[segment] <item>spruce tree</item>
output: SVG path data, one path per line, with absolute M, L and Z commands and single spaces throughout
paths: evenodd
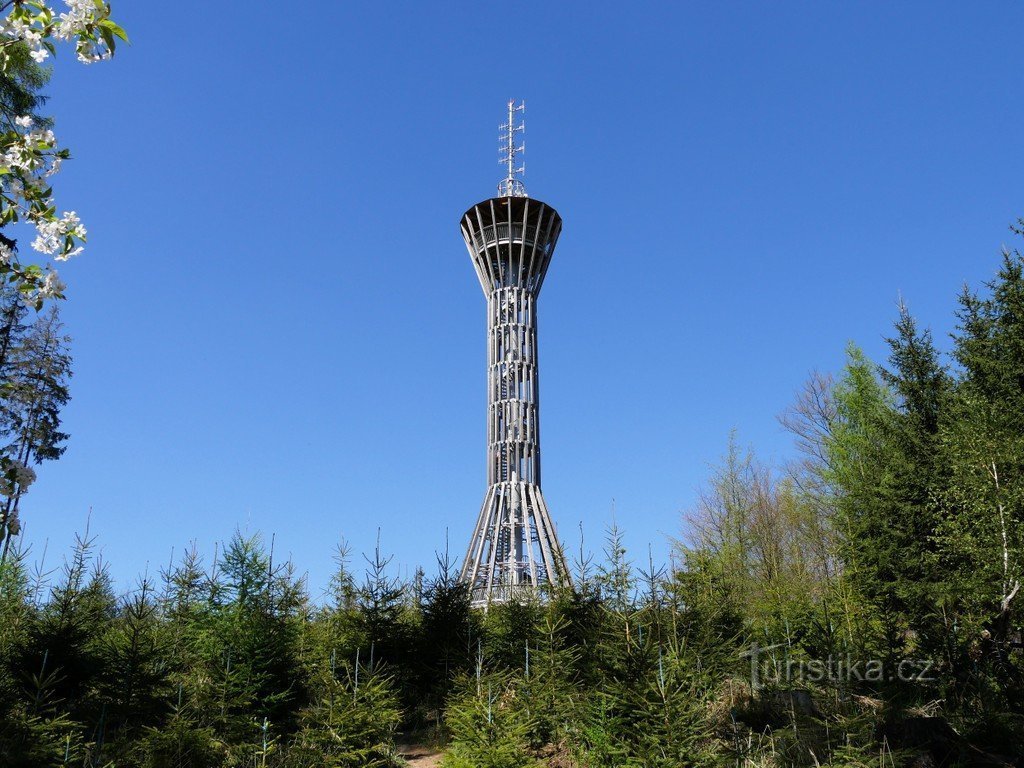
M 470 607 L 471 599 L 469 586 L 461 582 L 446 552 L 437 558 L 437 574 L 427 582 L 423 595 L 418 636 L 416 687 L 420 696 L 420 709 L 424 719 L 429 717 L 435 727 L 440 725 L 439 716 L 456 677 L 470 671 L 473 656 L 472 651 L 474 638 L 480 637 L 479 620 Z
M 939 612 L 934 607 L 942 602 L 941 571 L 938 565 L 936 537 L 942 514 L 936 501 L 945 489 L 947 473 L 941 452 L 940 429 L 945 422 L 953 384 L 927 331 L 920 331 L 905 305 L 901 305 L 895 336 L 887 340 L 891 350 L 888 367 L 880 370 L 882 379 L 896 397 L 895 407 L 880 426 L 881 443 L 875 460 L 884 463 L 885 473 L 873 513 L 881 536 L 864 544 L 864 548 L 872 547 L 877 555 L 869 560 L 874 567 L 872 591 L 888 612 L 900 615 L 919 640 L 918 646 L 930 654 L 943 646 L 945 632 Z
M 63 453 L 68 435 L 61 431 L 60 411 L 69 399 L 68 382 L 71 375 L 70 338 L 63 334 L 58 309 L 53 307 L 12 343 L 7 355 L 3 383 L 0 389 L 0 430 L 4 443 L 0 448 L 12 467 L 31 473 L 27 478 L 8 478 L 0 495 L 0 541 L 2 545 L 1 559 L 8 552 L 12 538 L 20 532 L 19 504 L 35 474 L 28 468 L 43 461 L 58 459 Z
M 1024 707 L 1024 677 L 1014 644 L 1022 626 L 1015 609 L 1024 576 L 1024 335 L 1024 260 L 1019 253 L 1006 251 L 996 279 L 987 284 L 985 297 L 966 290 L 960 297 L 959 326 L 953 354 L 963 371 L 951 407 L 951 416 L 943 433 L 943 449 L 950 476 L 942 497 L 944 520 L 940 530 L 940 565 L 946 575 L 948 612 L 955 624 L 948 629 L 947 660 L 958 683 L 948 694 L 973 706 L 996 709 L 1010 701 L 1015 708 Z
M 395 733 L 401 718 L 401 711 L 392 678 L 378 668 L 353 664 L 337 664 L 337 659 L 322 659 L 313 677 L 311 702 L 300 712 L 298 730 L 289 746 L 284 764 L 288 768 L 390 768 L 402 765 L 395 751 Z

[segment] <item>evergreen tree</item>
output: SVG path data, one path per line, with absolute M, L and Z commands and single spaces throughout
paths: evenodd
M 862 547 L 875 549 L 872 592 L 890 614 L 899 615 L 916 640 L 915 646 L 933 658 L 944 646 L 947 631 L 937 606 L 943 602 L 942 571 L 938 566 L 936 537 L 942 514 L 936 501 L 945 489 L 948 474 L 941 451 L 940 430 L 948 417 L 947 412 L 953 384 L 928 331 L 920 331 L 905 305 L 901 305 L 895 336 L 887 341 L 891 350 L 888 367 L 880 370 L 882 380 L 895 395 L 895 406 L 881 427 L 884 446 L 876 460 L 885 462 L 886 470 L 877 507 L 869 512 L 877 516 L 878 539 L 862 542 Z
M 568 622 L 565 618 L 554 616 L 549 612 L 536 629 L 536 639 L 533 646 L 525 645 L 522 681 L 519 687 L 519 697 L 531 724 L 529 736 L 531 744 L 535 749 L 562 742 L 579 719 L 584 696 L 576 670 L 579 662 L 578 649 L 566 642 Z
M 285 765 L 289 768 L 388 768 L 401 765 L 395 752 L 394 735 L 402 716 L 391 678 L 376 669 L 359 665 L 338 667 L 334 663 L 321 664 L 314 676 L 312 702 L 302 710 L 299 719 L 300 727 L 288 751 Z
M 305 597 L 301 584 L 296 581 L 288 564 L 276 566 L 258 536 L 246 537 L 237 532 L 225 548 L 218 565 L 217 577 L 211 581 L 210 602 L 197 639 L 210 681 L 205 687 L 206 707 L 219 735 L 251 749 L 259 737 L 254 726 L 266 719 L 277 729 L 287 732 L 294 728 L 295 704 L 305 702 L 300 655 L 300 634 L 305 608 Z
M 1022 626 L 1013 609 L 1024 578 L 1024 345 L 1024 262 L 1019 253 L 1003 252 L 1003 262 L 996 279 L 987 285 L 988 296 L 980 296 L 965 290 L 960 299 L 959 325 L 954 354 L 963 371 L 941 439 L 950 477 L 942 495 L 945 516 L 939 532 L 941 549 L 939 564 L 946 576 L 948 625 L 947 659 L 958 685 L 949 694 L 977 707 L 997 710 L 1008 702 L 1018 709 L 1024 706 L 1024 683 L 1020 661 L 1013 648 Z
M 40 66 L 31 58 L 29 48 L 22 43 L 5 46 L 6 63 L 0 74 L 0 125 L 3 130 L 11 130 L 15 125 L 15 119 L 26 115 L 31 116 L 36 124 L 48 126 L 53 122 L 49 119 L 37 113 L 45 104 L 48 98 L 40 92 L 49 82 L 51 70 Z
M 451 736 L 451 743 L 442 763 L 443 768 L 532 768 L 539 765 L 528 751 L 529 738 L 534 725 L 526 709 L 519 700 L 517 676 L 507 672 L 483 674 L 478 670 L 477 675 L 464 678 L 458 687 L 463 691 L 450 702 L 447 711 L 447 723 Z
M 163 720 L 169 695 L 169 670 L 167 665 L 169 646 L 167 628 L 159 621 L 157 604 L 151 583 L 144 577 L 135 592 L 123 598 L 115 616 L 106 629 L 98 650 L 102 668 L 106 674 L 97 682 L 98 694 L 106 709 L 106 719 L 109 724 L 108 749 L 105 753 L 117 762 L 124 762 L 137 751 L 137 745 L 145 728 Z
M 0 566 L 0 761 L 4 765 L 29 767 L 56 764 L 67 755 L 79 756 L 81 746 L 75 726 L 62 709 L 67 702 L 56 700 L 53 688 L 59 676 L 50 668 L 43 667 L 33 673 L 23 667 L 24 654 L 29 645 L 31 628 L 35 619 L 23 553 L 17 551 Z
M 358 610 L 358 626 L 361 634 L 360 643 L 372 663 L 379 661 L 387 662 L 404 671 L 408 663 L 409 637 L 410 633 L 406 587 L 398 577 L 388 573 L 393 557 L 382 555 L 378 534 L 378 540 L 372 558 L 368 557 L 364 580 L 356 594 L 356 602 Z
M 4 284 L 0 286 L 0 387 L 4 387 L 0 394 L 6 395 L 6 390 L 12 385 L 13 374 L 10 356 L 11 350 L 18 344 L 26 329 L 24 320 L 28 310 L 19 292 L 10 285 Z
M 538 628 L 541 624 L 544 611 L 543 606 L 536 600 L 491 605 L 488 609 L 483 619 L 483 651 L 490 664 L 495 668 L 519 672 L 524 670 L 526 661 L 525 648 L 534 646 L 538 640 Z
M 43 461 L 58 459 L 63 453 L 68 435 L 60 431 L 60 412 L 69 399 L 68 382 L 71 375 L 70 338 L 63 334 L 58 310 L 54 307 L 47 313 L 39 317 L 20 338 L 15 339 L 9 353 L 0 400 L 0 431 L 6 444 L 0 446 L 13 472 L 0 495 L 0 538 L 5 556 L 13 537 L 20 531 L 19 510 L 20 500 L 35 475 L 29 468 Z M 19 478 L 19 471 L 28 475 Z
M 474 638 L 480 638 L 479 622 L 471 607 L 470 587 L 459 580 L 447 553 L 438 557 L 436 577 L 427 582 L 422 601 L 417 654 L 419 665 L 416 687 L 421 698 L 421 710 L 426 710 L 435 726 L 439 726 L 439 715 L 450 692 L 453 678 L 470 671 L 473 657 Z

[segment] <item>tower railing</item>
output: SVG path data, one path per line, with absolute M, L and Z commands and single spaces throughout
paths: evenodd
M 532 247 L 538 236 L 538 228 L 534 226 L 518 224 L 500 223 L 493 223 L 482 230 L 474 233 L 474 242 L 477 252 L 482 252 L 488 247 L 513 242 L 524 242 L 527 246 Z

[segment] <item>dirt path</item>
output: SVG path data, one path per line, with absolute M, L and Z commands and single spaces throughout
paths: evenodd
M 437 768 L 440 764 L 441 752 L 432 747 L 416 744 L 399 743 L 397 746 L 399 754 L 408 762 L 409 766 L 416 768 Z

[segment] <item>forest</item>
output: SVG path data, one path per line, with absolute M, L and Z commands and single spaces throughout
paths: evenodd
M 195 543 L 166 565 L 119 587 L 93 533 L 80 531 L 58 569 L 46 567 L 23 534 L 39 465 L 60 459 L 69 442 L 60 416 L 71 395 L 72 345 L 59 311 L 66 287 L 52 265 L 22 262 L 28 241 L 46 259 L 61 263 L 81 252 L 87 231 L 74 211 L 58 212 L 51 179 L 71 152 L 59 144 L 43 111 L 51 69 L 44 65 L 63 45 L 83 64 L 109 59 L 126 35 L 103 0 L 5 2 L 0 45 L 0 548 L 0 766 L 7 768 L 394 768 L 429 764 L 450 768 L 891 768 L 1024 767 L 1024 596 L 1024 257 L 1014 248 L 992 260 L 991 279 L 948 299 L 954 333 L 940 343 L 900 304 L 881 361 L 850 344 L 841 370 L 811 374 L 778 420 L 790 438 L 792 461 L 768 462 L 735 431 L 678 526 L 668 563 L 625 549 L 623 531 L 612 525 L 601 542 L 575 542 L 563 532 L 573 583 L 531 599 L 475 609 L 452 555 L 439 545 L 438 559 L 404 580 L 386 549 L 355 553 L 341 541 L 327 596 L 312 593 L 301 564 L 279 557 L 272 537 L 230 531 L 207 558 Z M 211 13 L 171 28 L 175 41 L 194 25 L 224 35 L 241 20 Z M 290 291 L 310 278 L 298 261 L 267 277 Z M 220 147 L 204 146 L 204 175 L 221 185 Z M 314 158 L 304 113 L 300 151 L 282 142 L 273 154 Z M 220 143 L 231 143 L 189 111 L 171 104 Z M 223 38 L 174 59 L 176 71 Z M 183 208 L 162 216 L 190 224 L 199 213 Z M 271 41 L 244 39 L 246 50 L 271 48 Z M 300 96 L 272 92 L 275 108 Z M 1024 234 L 1023 219 L 1011 227 L 1016 243 Z M 729 39 L 730 59 L 744 47 Z
M 8 477 L 0 584 L 0 759 L 5 766 L 136 766 L 149 768 L 402 766 L 400 743 L 434 744 L 446 768 L 746 766 L 1005 766 L 1024 764 L 1024 687 L 1019 597 L 1024 536 L 1024 257 L 1006 250 L 992 281 L 955 299 L 956 331 L 947 355 L 902 305 L 889 339 L 889 359 L 877 363 L 851 345 L 842 371 L 812 375 L 779 420 L 792 437 L 796 460 L 782 467 L 764 462 L 735 435 L 679 529 L 670 563 L 657 564 L 626 551 L 614 526 L 594 558 L 581 543 L 573 564 L 573 586 L 537 601 L 475 610 L 448 554 L 407 582 L 394 578 L 390 558 L 379 549 L 360 559 L 341 545 L 328 600 L 313 599 L 295 564 L 275 559 L 271 541 L 235 532 L 208 562 L 193 548 L 158 573 L 143 575 L 130 591 L 117 592 L 89 534 L 83 534 L 57 574 L 37 570 L 17 537 L 18 481 Z M 67 343 L 53 311 L 27 323 L 23 303 L 9 292 L 5 295 L 3 422 L 6 453 L 27 466 L 60 456 L 59 414 L 71 369 Z

